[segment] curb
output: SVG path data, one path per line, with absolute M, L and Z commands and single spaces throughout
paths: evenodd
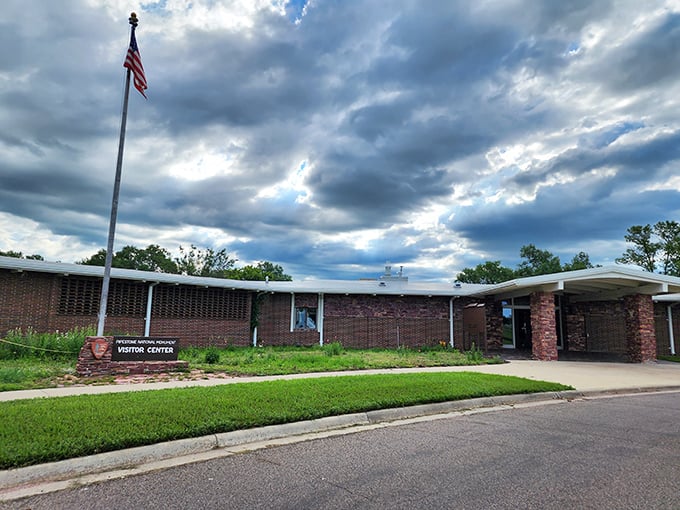
M 521 404 L 594 398 L 658 392 L 680 392 L 680 386 L 665 386 L 650 388 L 639 388 L 582 392 L 577 390 L 557 392 L 496 396 L 371 411 L 236 431 L 178 440 L 92 455 L 83 457 L 13 469 L 0 471 L 0 501 L 7 501 L 28 495 L 26 488 L 33 493 L 42 493 L 66 488 L 69 484 L 57 483 L 54 489 L 35 487 L 41 484 L 52 484 L 91 475 L 100 475 L 119 470 L 133 470 L 143 464 L 165 461 L 170 459 L 200 454 L 216 450 L 224 450 L 249 444 L 316 433 L 320 433 L 428 416 L 467 411 L 482 408 L 509 408 Z

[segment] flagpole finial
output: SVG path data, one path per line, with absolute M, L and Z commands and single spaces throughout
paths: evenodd
M 129 21 L 130 25 L 131 25 L 136 28 L 138 24 L 138 20 L 137 16 L 135 12 L 133 12 L 130 14 Z

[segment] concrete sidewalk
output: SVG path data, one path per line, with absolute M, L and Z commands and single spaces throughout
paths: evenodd
M 453 367 L 442 367 L 370 370 L 314 373 L 276 376 L 250 377 L 233 377 L 142 383 L 93 386 L 89 385 L 16 391 L 0 392 L 0 401 L 4 401 L 45 397 L 53 397 L 133 391 L 142 391 L 197 386 L 209 386 L 267 381 L 280 379 L 309 378 L 396 373 L 469 371 L 521 377 L 530 379 L 557 382 L 574 387 L 578 391 L 604 391 L 634 389 L 680 387 L 680 364 L 664 361 L 640 364 L 564 361 L 550 362 L 527 360 L 514 360 L 505 364 Z
M 232 432 L 151 445 L 16 469 L 0 471 L 0 501 L 8 501 L 31 495 L 62 490 L 73 486 L 139 474 L 170 467 L 234 454 L 274 445 L 296 442 L 418 421 L 445 418 L 450 415 L 555 403 L 566 403 L 572 400 L 650 391 L 667 391 L 680 392 L 680 364 L 665 362 L 643 364 L 516 360 L 505 364 L 480 366 L 377 370 L 292 375 L 286 376 L 208 379 L 98 386 L 79 386 L 0 393 L 0 401 L 33 398 L 148 390 L 196 386 L 209 386 L 279 379 L 306 378 L 386 373 L 470 371 L 522 377 L 535 380 L 553 381 L 572 386 L 576 390 L 557 393 L 502 396 L 374 411 Z

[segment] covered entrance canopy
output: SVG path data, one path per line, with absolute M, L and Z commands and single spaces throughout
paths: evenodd
M 536 359 L 557 360 L 557 350 L 563 348 L 573 351 L 614 353 L 625 355 L 632 361 L 644 361 L 656 358 L 655 320 L 653 298 L 680 292 L 680 278 L 646 272 L 622 266 L 610 266 L 518 279 L 499 284 L 476 294 L 480 297 L 493 300 L 496 306 L 490 307 L 489 313 L 502 313 L 502 320 L 488 321 L 499 326 L 487 332 L 488 346 L 502 347 L 529 348 Z

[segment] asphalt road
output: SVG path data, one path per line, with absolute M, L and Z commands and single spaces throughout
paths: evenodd
M 345 509 L 368 508 L 410 509 L 420 508 L 511 509 L 676 509 L 680 508 L 680 392 L 585 400 L 470 414 L 269 448 L 143 475 L 90 485 L 3 504 L 0 508 L 41 509 L 251 509 Z

